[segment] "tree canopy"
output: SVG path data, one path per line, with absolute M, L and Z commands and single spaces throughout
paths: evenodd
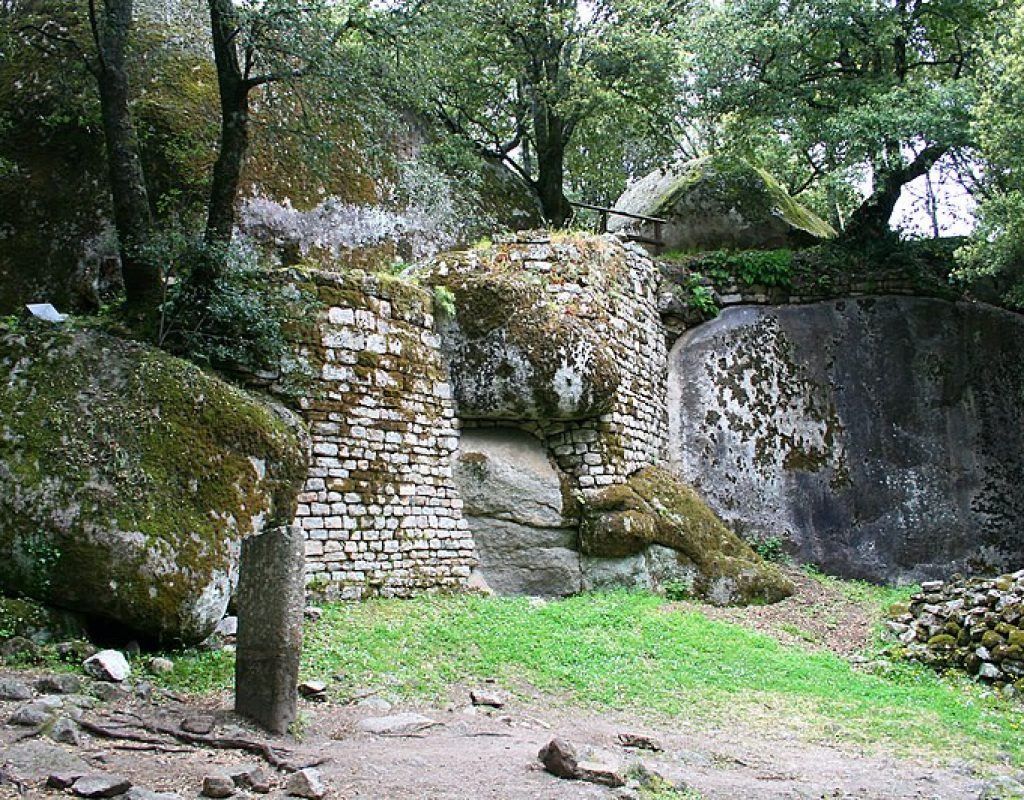
M 872 188 L 845 222 L 849 233 L 883 233 L 904 185 L 923 175 L 944 156 L 962 151 L 973 143 L 969 118 L 978 74 L 984 70 L 983 43 L 1007 4 L 1002 0 L 732 0 L 706 4 L 689 38 L 692 57 L 691 113 L 716 122 L 719 139 L 739 148 L 758 151 L 784 144 L 798 190 L 830 175 L 855 181 L 860 170 Z
M 428 0 L 415 6 L 400 47 L 399 77 L 423 112 L 440 122 L 448 132 L 472 142 L 481 155 L 504 162 L 534 189 L 546 220 L 558 228 L 573 216 L 565 195 L 569 182 L 585 194 L 592 182 L 608 198 L 608 183 L 592 177 L 601 171 L 597 166 L 610 157 L 627 170 L 645 170 L 653 159 L 671 154 L 676 92 L 678 24 L 683 20 L 682 3 L 650 0 Z M 625 174 L 615 189 L 623 188 Z M 567 179 L 568 164 L 575 168 Z

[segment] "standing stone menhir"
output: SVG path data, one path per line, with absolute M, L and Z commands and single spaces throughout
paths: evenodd
M 273 733 L 284 733 L 296 717 L 298 672 L 301 651 L 304 596 L 304 560 L 302 531 L 295 526 L 284 526 L 243 540 L 237 598 L 238 620 L 235 680 L 235 710 Z

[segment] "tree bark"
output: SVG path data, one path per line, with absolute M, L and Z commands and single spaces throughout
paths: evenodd
M 158 304 L 162 291 L 162 278 L 159 267 L 144 251 L 152 236 L 153 224 L 146 183 L 129 105 L 130 87 L 126 63 L 126 49 L 132 23 L 133 0 L 104 0 L 102 19 L 98 17 L 94 0 L 90 0 L 89 9 L 98 56 L 94 71 L 98 87 L 116 229 L 127 302 L 130 307 L 140 309 L 153 308 Z
M 214 167 L 205 236 L 206 245 L 223 247 L 231 243 L 236 218 L 236 201 L 240 184 L 242 169 L 249 145 L 249 94 L 252 87 L 241 66 L 237 47 L 238 23 L 232 0 L 209 0 L 211 27 L 221 106 L 221 131 L 218 157 Z M 219 273 L 221 258 L 204 259 L 213 277 Z

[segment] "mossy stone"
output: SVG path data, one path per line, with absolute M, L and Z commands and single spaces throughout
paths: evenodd
M 928 647 L 935 649 L 952 650 L 956 645 L 956 639 L 950 634 L 943 633 L 931 637 L 927 643 Z
M 0 334 L 0 549 L 0 585 L 49 605 L 115 621 L 157 640 L 195 642 L 207 636 L 226 608 L 236 571 L 239 539 L 264 527 L 291 522 L 305 470 L 305 450 L 298 432 L 275 410 L 195 366 L 145 346 L 96 331 L 57 329 L 33 325 Z
M 723 605 L 778 601 L 793 593 L 792 583 L 774 566 L 764 561 L 741 539 L 726 527 L 692 489 L 666 470 L 652 466 L 634 473 L 624 485 L 613 486 L 585 499 L 581 513 L 581 538 L 592 553 L 611 552 L 619 548 L 634 546 L 633 537 L 670 548 L 695 569 L 693 588 L 694 595 L 715 604 Z M 627 533 L 620 523 L 627 519 L 631 522 Z
M 988 630 L 981 636 L 981 645 L 990 650 L 1005 643 L 1005 638 L 993 630 Z

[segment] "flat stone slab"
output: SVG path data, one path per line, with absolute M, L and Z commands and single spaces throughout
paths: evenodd
M 0 700 L 11 700 L 18 701 L 31 699 L 33 695 L 31 688 L 24 682 L 11 678 L 0 678 Z
M 440 725 L 437 721 L 423 715 L 411 712 L 381 717 L 372 717 L 361 720 L 357 725 L 360 731 L 381 735 L 398 735 L 416 733 Z
M 131 788 L 131 782 L 124 777 L 108 774 L 91 774 L 82 777 L 75 781 L 70 790 L 77 796 L 87 798 L 110 798 L 124 793 Z
M 0 756 L 0 766 L 15 777 L 26 782 L 40 781 L 55 773 L 86 775 L 95 769 L 79 757 L 56 745 L 40 741 L 25 741 L 9 746 Z

